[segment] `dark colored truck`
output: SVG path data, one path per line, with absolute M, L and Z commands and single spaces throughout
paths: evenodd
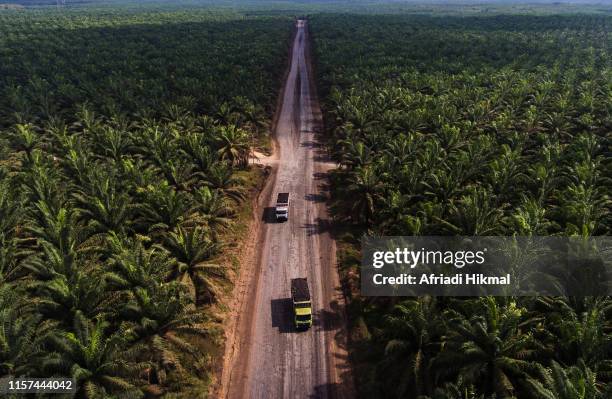
M 312 325 L 312 307 L 307 278 L 295 278 L 291 280 L 291 292 L 294 314 L 294 320 L 295 328 L 299 330 L 304 329 L 309 329 Z
M 287 221 L 288 219 L 289 196 L 289 193 L 278 193 L 275 210 L 276 216 L 276 221 Z

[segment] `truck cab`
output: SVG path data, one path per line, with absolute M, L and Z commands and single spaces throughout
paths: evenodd
M 294 325 L 297 330 L 304 330 L 309 329 L 312 325 L 312 306 L 307 279 L 305 278 L 296 278 L 291 280 L 291 290 L 294 314 Z

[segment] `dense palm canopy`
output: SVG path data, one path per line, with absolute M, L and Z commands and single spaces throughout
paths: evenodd
M 310 20 L 317 60 L 328 144 L 339 166 L 332 174 L 332 212 L 344 234 L 341 254 L 346 292 L 350 292 L 352 355 L 358 390 L 366 398 L 607 398 L 611 393 L 612 328 L 609 298 L 362 298 L 357 294 L 356 264 L 359 234 L 392 235 L 609 235 L 612 229 L 610 155 L 612 79 L 611 17 L 584 14 L 569 16 L 507 15 L 470 17 L 338 15 L 315 15 Z
M 292 18 L 193 10 L 106 9 L 96 11 L 84 9 L 0 11 L 0 365 L 0 376 L 71 376 L 77 381 L 79 398 L 171 396 L 187 389 L 206 392 L 220 331 L 212 308 L 227 280 L 221 240 L 247 193 L 236 169 L 247 169 L 251 148 L 258 135 L 266 132 L 286 57 Z M 333 217 L 356 237 L 364 232 L 382 235 L 608 235 L 610 231 L 610 143 L 612 86 L 609 15 L 504 15 L 471 17 L 314 15 L 310 23 L 330 151 L 340 166 L 331 175 Z M 612 306 L 609 298 L 361 298 L 351 290 L 353 270 L 344 275 L 350 295 L 352 355 L 359 392 L 366 398 L 498 399 L 507 397 L 604 399 L 612 396 Z
M 76 380 L 79 398 L 148 397 L 207 389 L 221 336 L 215 303 L 228 288 L 221 242 L 231 231 L 234 216 L 244 197 L 243 181 L 235 176 L 237 172 L 254 177 L 258 171 L 245 171 L 252 143 L 265 134 L 291 32 L 291 18 L 248 18 L 232 13 L 176 10 L 167 13 L 109 8 L 105 11 L 71 9 L 61 13 L 52 10 L 0 11 L 0 244 L 0 376 L 70 376 Z

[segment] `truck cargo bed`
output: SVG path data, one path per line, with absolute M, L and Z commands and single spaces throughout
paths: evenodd
M 288 204 L 289 200 L 289 193 L 278 193 L 277 200 L 277 204 Z
M 307 280 L 307 278 L 296 278 L 291 280 L 291 288 L 292 300 L 295 302 L 303 302 L 310 301 L 310 295 Z

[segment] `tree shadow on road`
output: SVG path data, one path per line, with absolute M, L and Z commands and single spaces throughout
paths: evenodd
M 301 148 L 302 147 L 313 148 L 321 148 L 322 144 L 319 143 L 315 141 L 304 141 L 300 143 Z
M 331 383 L 327 383 L 327 384 L 318 385 L 314 387 L 314 392 L 309 395 L 307 399 L 321 399 L 326 398 L 333 397 L 335 396 L 330 396 L 334 391 L 335 387 L 333 386 L 338 384 Z
M 308 236 L 312 236 L 316 235 L 323 234 L 330 231 L 332 227 L 331 222 L 327 219 L 316 218 L 315 223 L 307 223 L 302 226 L 302 228 L 307 229 Z
M 329 383 L 316 386 L 309 398 L 351 398 L 356 396 L 352 369 L 347 346 L 348 341 L 347 332 L 343 316 L 345 311 L 344 306 L 334 299 L 329 304 L 329 309 L 323 309 L 316 313 L 314 321 L 315 327 L 320 331 L 333 331 L 333 335 L 336 346 L 339 351 L 332 354 L 335 359 L 335 365 L 339 379 L 337 383 Z
M 330 303 L 330 309 L 321 309 L 315 313 L 313 324 L 318 330 L 325 331 L 331 331 L 340 330 L 342 326 L 343 322 L 342 317 L 340 313 L 340 308 L 335 300 Z
M 304 198 L 305 198 L 306 201 L 309 201 L 317 203 L 321 203 L 326 202 L 327 198 L 326 195 L 322 194 L 313 193 L 309 194 L 306 194 Z
M 315 180 L 320 180 L 327 179 L 329 175 L 328 173 L 320 172 L 316 172 L 312 174 Z
M 308 396 L 308 399 L 340 398 L 353 397 L 355 396 L 351 395 L 352 391 L 346 389 L 344 379 L 342 383 L 329 383 L 318 385 L 314 387 L 314 391 Z M 345 378 L 341 374 L 341 379 Z

